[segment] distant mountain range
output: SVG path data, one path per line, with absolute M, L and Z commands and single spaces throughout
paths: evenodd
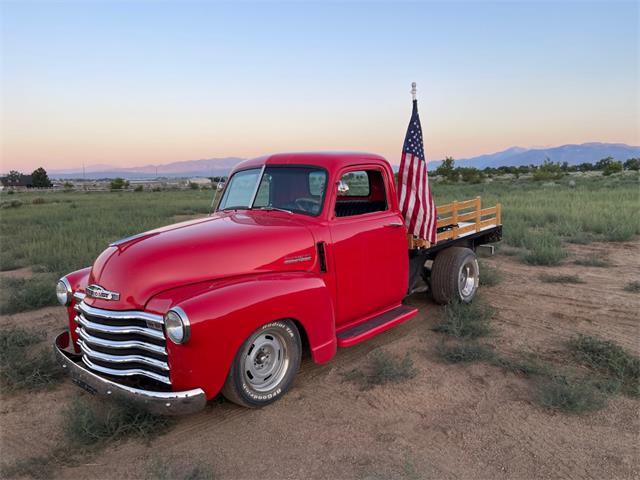
M 594 143 L 570 144 L 555 147 L 543 148 L 530 148 L 514 147 L 498 152 L 455 161 L 455 166 L 478 168 L 508 166 L 539 165 L 547 158 L 555 162 L 566 162 L 571 165 L 587 162 L 593 163 L 610 156 L 617 160 L 624 161 L 630 158 L 640 158 L 640 147 L 623 144 L 603 143 Z
M 227 175 L 243 158 L 233 157 L 225 157 L 223 158 L 214 158 L 173 162 L 167 164 L 149 165 L 138 167 L 120 168 L 104 164 L 87 166 L 84 170 L 78 168 L 73 169 L 53 170 L 49 172 L 51 178 L 59 179 L 82 178 L 93 179 L 121 177 L 127 179 L 152 179 L 160 177 L 175 178 L 206 177 Z
M 478 168 L 540 164 L 547 158 L 555 162 L 567 162 L 571 165 L 587 162 L 594 162 L 609 156 L 622 161 L 635 157 L 640 157 L 640 147 L 623 144 L 605 143 L 585 143 L 583 144 L 570 144 L 546 148 L 532 148 L 512 147 L 499 152 L 463 159 L 456 159 L 455 166 L 470 166 Z M 238 157 L 224 157 L 174 162 L 162 165 L 148 165 L 139 167 L 121 168 L 105 165 L 97 165 L 87 166 L 84 170 L 78 169 L 53 170 L 49 172 L 51 177 L 57 179 L 84 178 L 91 179 L 120 177 L 128 179 L 151 179 L 159 177 L 179 178 L 221 176 L 226 175 L 243 159 Z M 433 165 L 435 161 L 429 161 Z

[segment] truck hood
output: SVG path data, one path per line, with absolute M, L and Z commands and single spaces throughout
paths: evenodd
M 226 212 L 202 219 L 175 224 L 115 242 L 100 255 L 94 263 L 88 281 L 88 285 L 98 285 L 106 290 L 119 293 L 119 300 L 108 300 L 86 297 L 85 302 L 95 307 L 115 310 L 142 309 L 151 298 L 159 293 L 176 287 L 225 278 L 258 273 L 310 270 L 316 263 L 316 251 L 313 237 L 310 231 L 301 221 L 266 212 Z

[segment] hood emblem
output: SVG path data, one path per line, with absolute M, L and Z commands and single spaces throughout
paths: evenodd
M 117 302 L 120 298 L 120 293 L 111 291 L 105 289 L 99 285 L 94 284 L 86 287 L 85 291 L 87 296 L 93 298 L 111 301 L 112 300 Z
M 312 259 L 312 255 L 300 255 L 298 256 L 297 256 L 285 258 L 284 262 L 285 264 L 289 264 L 308 261 Z

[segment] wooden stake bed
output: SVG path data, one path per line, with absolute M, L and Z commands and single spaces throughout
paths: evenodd
M 481 196 L 474 199 L 462 201 L 456 201 L 436 207 L 438 216 L 437 225 L 437 243 L 458 239 L 469 235 L 487 230 L 495 229 L 501 225 L 501 205 L 499 202 L 493 207 L 483 209 L 481 205 Z M 420 249 L 428 249 L 433 246 L 428 241 L 414 238 L 412 235 L 407 235 L 409 250 Z

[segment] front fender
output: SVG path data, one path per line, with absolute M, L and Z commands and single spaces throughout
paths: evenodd
M 272 321 L 286 318 L 295 319 L 303 326 L 310 344 L 313 360 L 318 363 L 328 362 L 336 352 L 336 343 L 334 310 L 330 294 L 322 278 L 316 274 L 307 272 L 265 274 L 245 277 L 216 286 L 205 292 L 179 302 L 179 306 L 186 312 L 191 325 L 190 341 L 183 345 L 176 345 L 168 339 L 167 343 L 173 388 L 179 390 L 202 387 L 209 399 L 216 395 L 223 385 L 236 352 L 251 333 L 261 326 Z M 149 303 L 166 303 L 169 292 Z

